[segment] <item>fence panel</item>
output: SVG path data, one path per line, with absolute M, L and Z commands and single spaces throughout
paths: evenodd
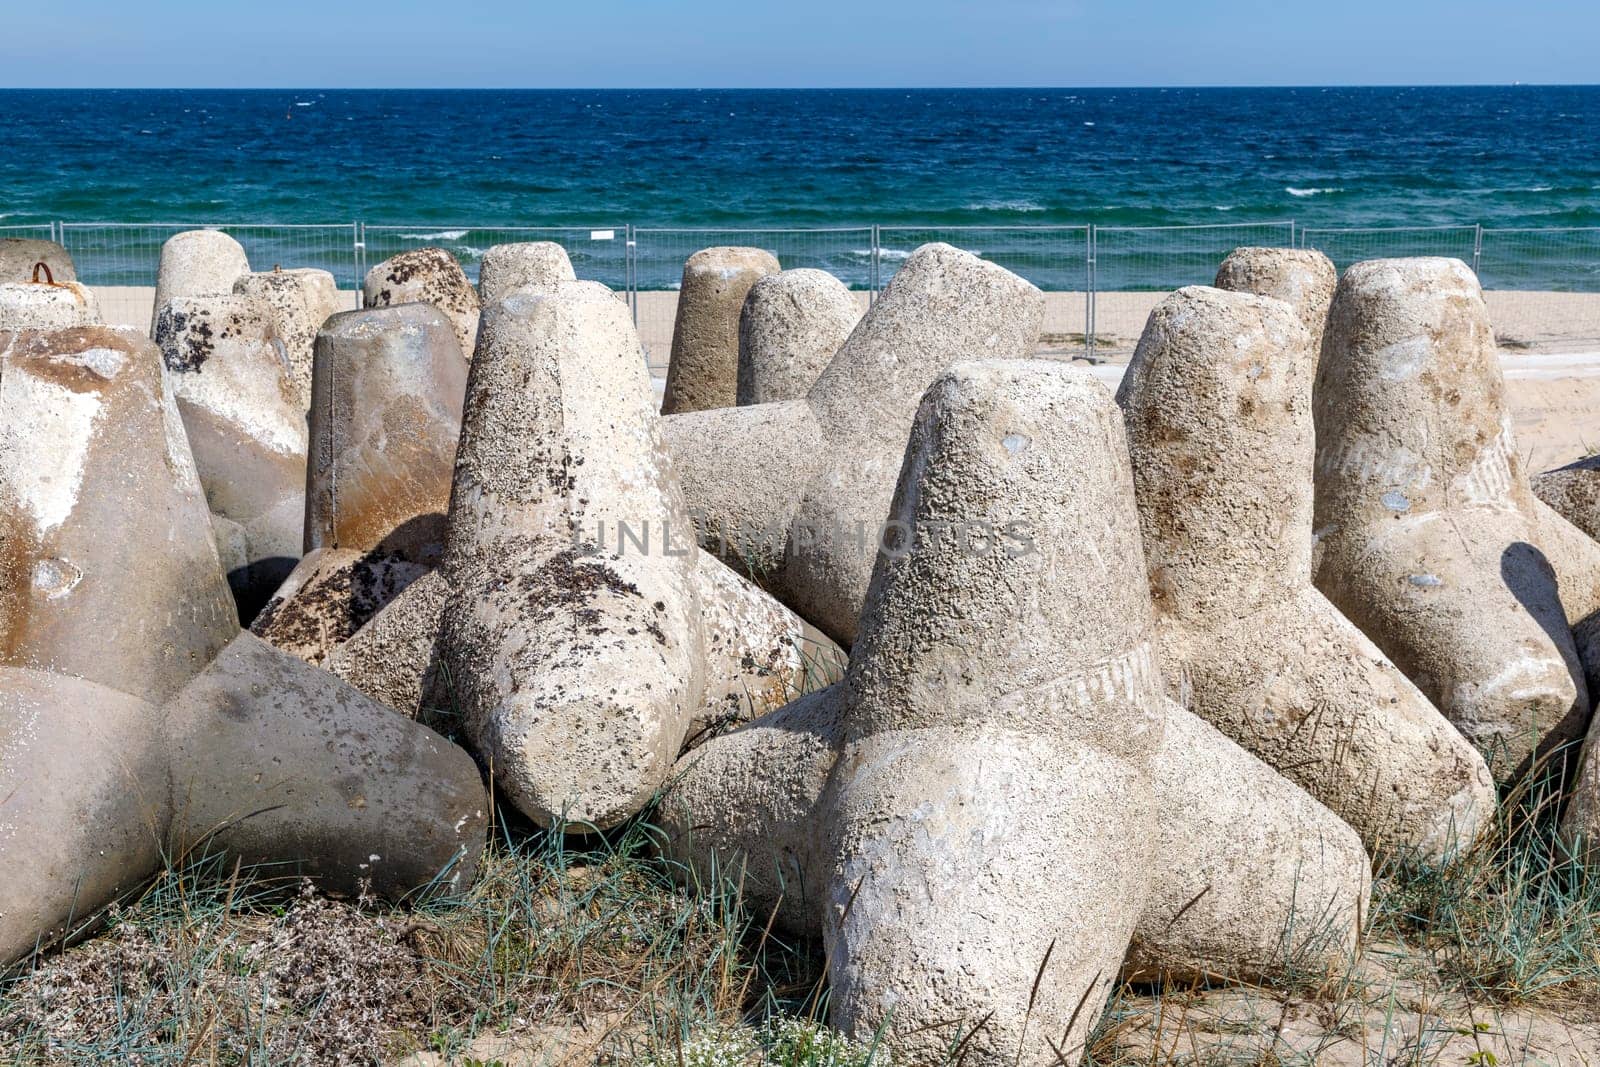
M 50 241 L 55 240 L 55 232 L 53 223 L 27 224 L 0 225 L 0 239 L 29 239 Z
M 1479 272 L 1500 347 L 1514 351 L 1569 352 L 1600 352 L 1600 228 L 1528 229 L 1486 229 L 1482 231 Z
M 360 282 L 355 223 L 323 225 L 64 222 L 59 224 L 59 239 L 73 257 L 79 280 L 95 289 L 106 322 L 149 329 L 153 314 L 153 301 L 162 245 L 176 233 L 199 229 L 222 230 L 241 243 L 254 270 L 271 270 L 274 266 L 324 269 L 332 273 L 341 292 L 348 294 L 349 306 L 355 308 Z
M 1220 262 L 1236 248 L 1247 246 L 1292 247 L 1296 238 L 1293 220 L 1252 223 L 1236 223 L 1151 227 L 1094 227 L 1091 237 L 1091 282 L 1094 292 L 1089 331 L 1096 357 L 1131 355 L 1151 311 L 1165 294 L 1184 285 L 1212 285 Z
M 628 228 L 625 224 L 593 227 L 547 227 L 411 224 L 362 225 L 362 273 L 399 252 L 424 247 L 439 247 L 453 254 L 475 285 L 484 252 L 498 244 L 544 241 L 560 244 L 567 253 L 578 279 L 598 281 L 624 294 L 629 288 Z
M 1038 354 L 1048 358 L 1089 357 L 1087 340 L 1090 299 L 1089 256 L 1090 226 L 1002 226 L 982 227 L 948 226 L 944 227 L 880 227 L 878 231 L 878 286 L 885 286 L 914 249 L 929 242 L 948 243 L 1001 266 L 1033 283 L 1046 294 L 1046 313 Z
M 1320 250 L 1330 258 L 1341 273 L 1352 264 L 1370 259 L 1433 256 L 1456 258 L 1475 268 L 1479 228 L 1475 226 L 1443 226 L 1437 227 L 1352 228 L 1338 229 L 1303 229 L 1300 234 L 1302 247 Z
M 873 227 L 807 229 L 799 228 L 691 229 L 637 228 L 633 231 L 634 253 L 635 318 L 651 370 L 661 374 L 668 364 L 683 266 L 688 257 L 701 249 L 720 246 L 756 247 L 772 252 L 784 269 L 807 268 L 824 270 L 838 278 L 851 289 L 859 292 L 863 311 L 871 295 L 875 260 Z

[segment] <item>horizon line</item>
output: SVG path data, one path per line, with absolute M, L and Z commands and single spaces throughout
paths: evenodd
M 561 92 L 794 92 L 819 91 L 870 92 L 1004 91 L 1203 90 L 1330 89 L 1450 89 L 1530 87 L 1591 89 L 1600 88 L 1600 82 L 1495 81 L 1491 82 L 1414 83 L 1396 82 L 1272 83 L 1238 84 L 1205 83 L 1064 85 L 1023 84 L 1007 85 L 719 85 L 695 86 L 649 85 L 584 86 L 580 85 L 550 86 L 525 85 L 481 86 L 424 85 L 408 86 L 382 85 L 295 85 L 271 86 L 163 85 L 0 86 L 0 92 L 183 91 L 288 92 L 292 91 Z

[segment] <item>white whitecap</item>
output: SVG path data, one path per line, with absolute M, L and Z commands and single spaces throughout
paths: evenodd
M 1004 200 L 1000 201 L 985 201 L 970 203 L 965 206 L 967 210 L 982 211 L 1041 212 L 1048 210 L 1043 206 L 1029 200 Z
M 398 235 L 403 239 L 426 240 L 447 240 L 451 241 L 458 240 L 466 235 L 467 230 L 447 230 L 431 233 L 402 233 Z

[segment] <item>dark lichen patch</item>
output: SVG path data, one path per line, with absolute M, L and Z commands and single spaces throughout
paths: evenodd
M 453 258 L 443 249 L 431 246 L 399 254 L 390 260 L 385 280 L 392 284 L 403 286 L 425 272 L 431 274 L 448 269 L 454 262 Z
M 161 348 L 164 362 L 168 370 L 174 373 L 197 373 L 215 351 L 215 338 L 213 328 L 206 317 L 179 310 L 169 305 L 162 308 L 158 315 L 155 336 Z
M 398 554 L 377 548 L 352 563 L 318 575 L 289 598 L 273 597 L 250 627 L 252 632 L 277 646 L 298 651 L 312 662 L 320 664 L 328 653 L 348 639 L 425 570 Z
M 564 614 L 571 618 L 573 626 L 597 637 L 609 632 L 603 624 L 604 616 L 594 605 L 603 597 L 643 599 L 636 585 L 625 580 L 610 567 L 603 552 L 592 546 L 573 546 L 556 553 L 538 567 L 517 579 L 516 587 L 523 596 L 522 616 L 531 621 L 547 621 Z M 666 636 L 657 623 L 652 620 L 642 625 L 661 644 L 666 644 Z

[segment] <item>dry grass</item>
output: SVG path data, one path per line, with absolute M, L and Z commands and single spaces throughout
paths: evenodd
M 137 898 L 105 912 L 100 936 L 71 948 L 41 954 L 0 981 L 0 1063 L 375 1063 L 429 1051 L 453 1062 L 498 1062 L 484 1047 L 515 1049 L 503 1062 L 627 1064 L 678 1067 L 887 1067 L 882 1050 L 845 1041 L 815 1023 L 826 1014 L 819 947 L 785 943 L 740 906 L 737 887 L 702 878 L 686 893 L 653 848 L 655 831 L 644 817 L 614 834 L 577 837 L 499 826 L 480 881 L 464 896 L 405 911 L 363 900 L 333 901 L 260 872 L 228 871 L 209 861 L 165 872 Z M 1084 1060 L 1095 1067 L 1393 1064 L 1480 1067 L 1593 1062 L 1549 1031 L 1564 1020 L 1588 1021 L 1600 992 L 1600 883 L 1562 851 L 1553 831 L 1554 790 L 1509 798 L 1494 835 L 1444 864 L 1392 858 L 1379 869 L 1363 956 L 1339 974 L 1296 974 L 1273 989 L 1231 985 L 1119 989 L 1111 998 Z
M 678 890 L 664 865 L 648 859 L 651 829 L 644 821 L 575 849 L 563 835 L 501 829 L 478 882 L 464 897 L 409 911 L 380 907 L 370 900 L 338 901 L 275 884 L 265 871 L 246 876 L 205 863 L 163 873 L 138 899 L 107 911 L 101 935 L 75 947 L 33 958 L 0 985 L 0 1062 L 134 1063 L 374 1063 L 421 1051 L 457 1054 L 485 1032 L 524 1035 L 530 1048 L 547 1045 L 551 1062 L 638 1063 L 692 1046 L 697 1034 L 742 1032 L 805 1002 L 820 987 L 811 947 L 782 945 L 740 910 L 731 890 L 688 895 Z

